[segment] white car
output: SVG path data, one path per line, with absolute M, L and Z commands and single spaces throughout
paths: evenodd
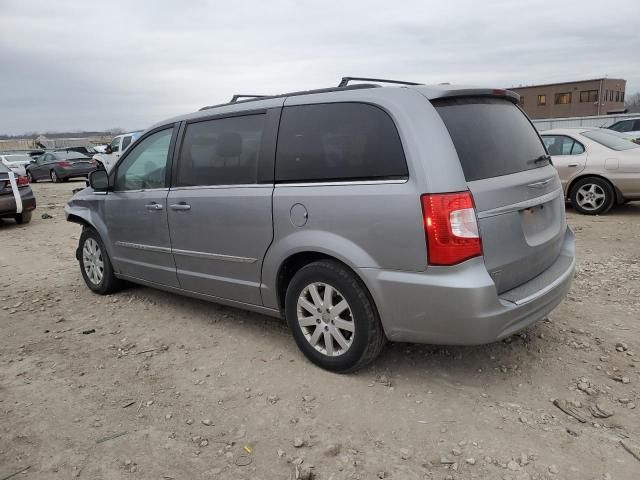
M 631 118 L 622 120 L 617 122 L 606 128 L 610 130 L 618 132 L 628 136 L 634 139 L 640 138 L 640 117 L 635 118 Z
M 580 213 L 593 215 L 606 213 L 614 204 L 640 199 L 640 145 L 634 143 L 630 137 L 608 129 L 580 127 L 548 130 L 541 132 L 542 139 L 555 167 L 559 174 L 566 199 L 570 201 L 575 210 Z
M 141 131 L 137 131 L 116 136 L 106 148 L 105 153 L 94 154 L 93 159 L 102 164 L 106 171 L 109 172 L 117 162 L 121 155 L 136 139 L 140 137 L 143 132 Z
M 31 164 L 32 158 L 27 154 L 4 154 L 0 156 L 0 161 L 19 176 L 26 176 L 26 165 Z

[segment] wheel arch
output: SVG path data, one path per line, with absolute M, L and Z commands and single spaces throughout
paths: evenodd
M 570 181 L 566 191 L 566 199 L 570 200 L 572 190 L 575 184 L 580 180 L 591 177 L 600 179 L 606 182 L 610 185 L 614 192 L 616 197 L 615 202 L 616 204 L 620 204 L 624 202 L 624 197 L 621 192 L 618 188 L 611 180 L 604 176 L 600 174 L 594 173 L 581 173 Z

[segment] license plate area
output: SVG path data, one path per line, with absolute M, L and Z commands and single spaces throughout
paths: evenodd
M 519 210 L 518 215 L 519 213 L 523 233 L 526 241 L 529 246 L 538 246 L 552 240 L 558 234 L 563 218 L 563 212 L 558 206 L 559 202 L 557 198 L 554 200 Z

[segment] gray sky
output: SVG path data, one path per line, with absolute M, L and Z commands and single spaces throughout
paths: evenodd
M 104 129 L 113 127 L 144 128 L 162 119 L 228 100 L 235 93 L 270 94 L 336 85 L 342 75 L 374 76 L 430 83 L 448 82 L 497 86 L 512 86 L 606 76 L 627 79 L 627 95 L 640 91 L 640 0 L 576 1 L 411 1 L 343 0 L 338 2 L 291 0 L 248 1 L 90 0 L 0 0 L 0 133 Z

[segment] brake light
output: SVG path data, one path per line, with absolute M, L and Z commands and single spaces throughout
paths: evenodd
M 24 176 L 17 176 L 16 181 L 17 186 L 24 186 L 29 185 L 29 181 L 28 177 Z
M 470 191 L 453 193 L 437 194 L 428 194 L 422 195 L 421 199 L 425 232 L 428 250 L 428 264 L 433 265 L 447 266 L 457 264 L 474 257 L 482 255 L 482 247 L 473 199 Z
M 70 167 L 72 166 L 71 162 L 64 160 L 62 161 L 58 161 L 57 164 L 62 167 Z

